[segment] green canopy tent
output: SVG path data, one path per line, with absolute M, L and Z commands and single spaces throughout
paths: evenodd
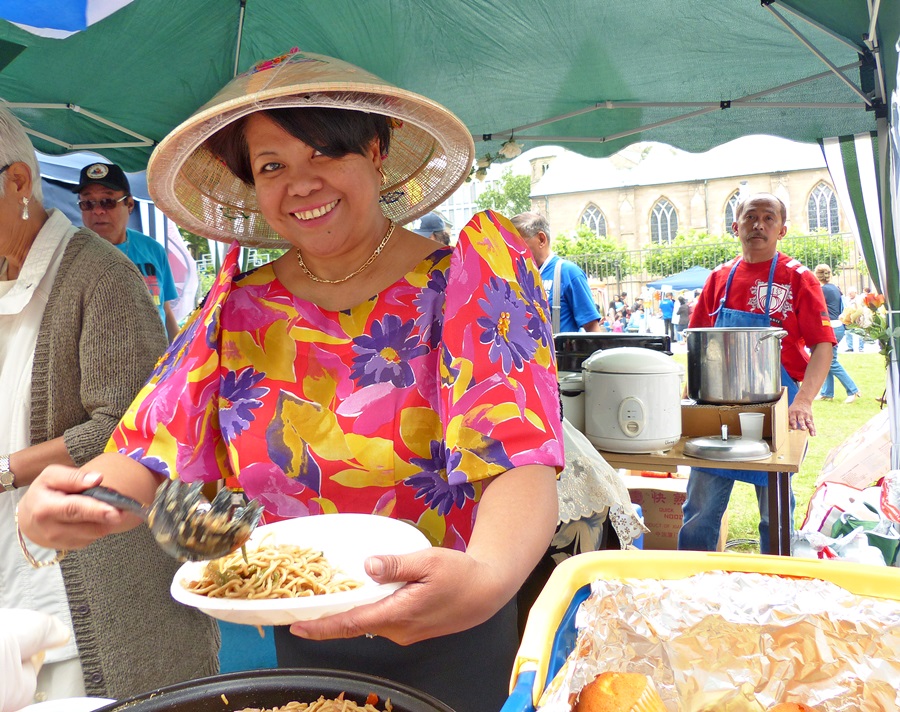
M 607 156 L 637 140 L 656 140 L 697 152 L 746 134 L 765 133 L 808 142 L 873 130 L 895 80 L 897 57 L 892 50 L 900 19 L 894 2 L 883 8 L 875 25 L 867 8 L 874 0 L 707 0 L 687 3 L 676 0 L 635 0 L 631 2 L 521 0 L 515 3 L 466 0 L 135 0 L 110 16 L 65 40 L 42 38 L 7 22 L 0 22 L 1 46 L 20 49 L 0 72 L 0 95 L 28 122 L 38 148 L 50 154 L 91 147 L 133 171 L 142 169 L 155 142 L 215 93 L 233 74 L 294 47 L 339 56 L 407 89 L 420 92 L 452 108 L 473 131 L 481 155 L 493 155 L 512 136 L 525 146 L 551 142 L 590 156 Z
M 50 154 L 94 149 L 132 172 L 143 169 L 155 143 L 208 99 L 236 73 L 295 46 L 348 60 L 406 89 L 419 92 L 451 108 L 469 127 L 483 162 L 497 160 L 501 146 L 511 140 L 525 148 L 548 142 L 591 156 L 607 156 L 636 141 L 657 141 L 699 152 L 746 134 L 769 134 L 806 142 L 874 133 L 877 138 L 881 187 L 877 214 L 861 212 L 881 229 L 859 229 L 871 274 L 877 274 L 892 311 L 900 304 L 890 198 L 898 190 L 889 152 L 890 98 L 897 85 L 897 41 L 900 36 L 900 2 L 875 0 L 635 0 L 627 3 L 598 0 L 518 0 L 513 4 L 481 0 L 133 0 L 118 11 L 64 40 L 42 37 L 0 20 L 0 95 L 27 125 L 37 148 Z M 891 370 L 890 394 L 896 394 L 900 380 L 896 364 Z M 900 443 L 900 414 L 892 407 L 892 422 L 899 424 L 894 442 Z

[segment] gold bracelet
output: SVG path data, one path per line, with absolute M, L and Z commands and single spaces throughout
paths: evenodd
M 19 525 L 18 512 L 18 503 L 14 511 L 14 517 L 18 541 L 22 552 L 25 558 L 32 568 L 37 569 L 57 564 L 67 555 L 68 550 L 60 550 L 53 559 L 45 561 L 39 561 L 29 552 Z

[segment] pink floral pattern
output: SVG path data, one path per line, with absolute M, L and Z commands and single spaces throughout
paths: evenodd
M 118 427 L 107 449 L 128 454 L 164 476 L 207 481 L 228 478 L 265 505 L 265 521 L 342 511 L 372 513 L 403 519 L 419 527 L 435 545 L 465 549 L 485 480 L 517 466 L 540 463 L 561 469 L 564 462 L 553 346 L 545 297 L 526 247 L 505 217 L 481 212 L 466 226 L 455 249 L 443 246 L 381 294 L 349 310 L 331 313 L 294 296 L 278 281 L 270 265 L 237 277 L 237 246 L 233 246 L 205 302 L 182 331 Z

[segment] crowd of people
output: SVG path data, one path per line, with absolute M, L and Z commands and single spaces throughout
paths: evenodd
M 687 328 L 692 311 L 700 290 L 685 290 L 677 295 L 673 292 L 657 293 L 659 304 L 655 305 L 656 299 L 639 297 L 629 303 L 627 291 L 613 295 L 600 322 L 600 330 L 616 333 L 634 333 L 638 334 L 659 333 L 669 336 L 672 343 L 680 343 L 684 341 L 683 331 Z

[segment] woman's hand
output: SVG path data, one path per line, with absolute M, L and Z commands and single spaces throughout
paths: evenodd
M 486 621 L 511 599 L 547 549 L 557 523 L 557 495 L 554 469 L 543 466 L 531 465 L 508 470 L 485 485 L 467 553 L 440 547 L 401 556 L 374 556 L 365 561 L 367 573 L 379 583 L 408 582 L 405 586 L 381 601 L 333 616 L 292 625 L 291 630 L 297 636 L 312 639 L 347 638 L 368 634 L 379 635 L 404 645 L 439 636 L 466 630 Z
M 290 632 L 301 637 L 316 640 L 359 637 L 366 634 L 382 636 L 402 645 L 408 645 L 419 641 L 465 630 L 488 620 L 507 600 L 497 600 L 502 589 L 490 567 L 459 551 L 439 548 L 399 556 L 391 555 L 370 557 L 366 562 L 366 572 L 378 583 L 408 582 L 405 586 L 383 600 L 342 613 L 312 621 L 294 623 Z
M 108 534 L 126 531 L 142 523 L 143 519 L 92 498 L 72 496 L 101 483 L 123 494 L 145 503 L 151 502 L 159 480 L 150 470 L 128 457 L 117 453 L 105 453 L 80 468 L 55 465 L 47 467 L 32 483 L 17 507 L 20 530 L 35 544 L 56 549 L 79 549 Z
M 45 547 L 56 549 L 76 549 L 83 548 L 99 538 L 121 529 L 125 516 L 122 512 L 111 506 L 88 497 L 77 497 L 71 496 L 100 483 L 103 477 L 95 472 L 84 472 L 80 469 L 55 465 L 48 467 L 35 479 L 18 505 L 18 518 L 20 529 L 32 542 Z

